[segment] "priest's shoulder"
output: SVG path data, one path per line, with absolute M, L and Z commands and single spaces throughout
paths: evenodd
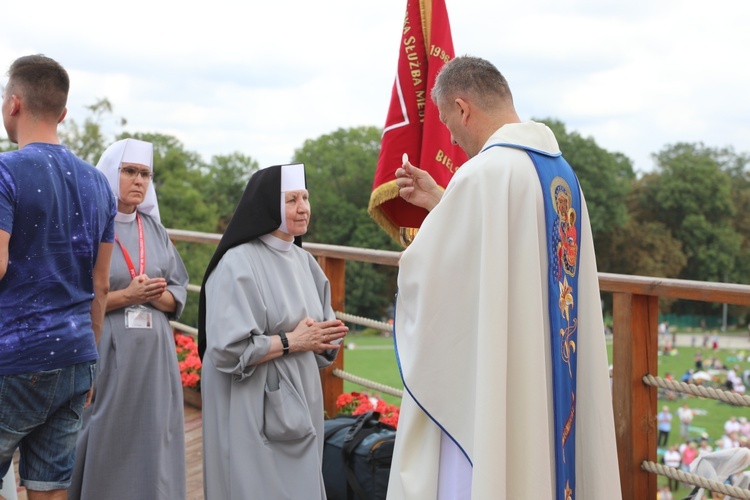
M 535 172 L 532 161 L 525 150 L 509 147 L 493 147 L 484 151 L 464 164 L 457 172 L 452 179 L 452 183 L 477 183 L 496 182 L 502 180 L 513 182 L 520 180 L 527 180 L 526 176 Z

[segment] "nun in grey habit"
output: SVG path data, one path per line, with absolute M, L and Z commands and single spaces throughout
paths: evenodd
M 331 363 L 348 328 L 335 317 L 330 305 L 330 287 L 326 277 L 314 258 L 302 248 L 300 238 L 307 230 L 310 211 L 303 164 L 267 167 L 253 174 L 204 276 L 199 314 L 199 348 L 202 358 L 204 493 L 207 500 L 287 499 L 292 500 L 326 499 L 322 473 L 323 433 L 323 404 L 319 369 Z
M 104 152 L 97 166 L 105 174 L 118 200 L 115 228 L 116 240 L 110 267 L 110 290 L 107 301 L 107 311 L 98 345 L 99 356 L 92 403 L 84 412 L 82 429 L 78 436 L 75 469 L 68 494 L 70 499 L 99 500 L 134 499 L 175 500 L 186 499 L 186 478 L 183 394 L 173 335 L 169 320 L 178 318 L 183 309 L 187 293 L 188 275 L 181 259 L 160 221 L 157 201 L 152 179 L 153 144 L 135 139 L 126 139 L 114 143 Z

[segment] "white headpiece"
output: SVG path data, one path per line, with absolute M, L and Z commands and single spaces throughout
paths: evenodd
M 120 191 L 119 187 L 120 175 L 119 169 L 122 163 L 133 163 L 147 166 L 153 173 L 153 143 L 128 138 L 114 143 L 107 148 L 102 155 L 96 167 L 104 173 L 108 180 L 111 188 L 116 197 L 120 200 Z M 149 215 L 160 221 L 158 202 L 152 180 L 148 186 L 143 202 L 137 206 L 137 211 L 144 214 Z
M 282 232 L 289 233 L 286 222 L 285 201 L 285 193 L 288 191 L 294 191 L 306 189 L 304 164 L 298 164 L 282 165 L 281 176 L 281 192 L 280 196 L 281 218 L 281 224 L 279 228 Z

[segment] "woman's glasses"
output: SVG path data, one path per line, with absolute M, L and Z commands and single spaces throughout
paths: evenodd
M 120 167 L 119 170 L 126 178 L 130 179 L 134 179 L 139 175 L 145 180 L 150 180 L 153 176 L 153 172 L 149 170 L 143 170 L 133 167 Z

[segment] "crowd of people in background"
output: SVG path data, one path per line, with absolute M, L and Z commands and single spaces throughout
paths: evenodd
M 658 433 L 657 446 L 663 464 L 689 473 L 691 464 L 698 456 L 715 451 L 743 447 L 750 448 L 750 421 L 744 416 L 731 416 L 726 420 L 722 436 L 711 436 L 702 429 L 693 426 L 695 417 L 706 414 L 706 410 L 690 406 L 689 400 L 691 396 L 673 391 L 662 390 L 659 398 L 674 401 L 682 397 L 684 403 L 673 412 L 668 405 L 663 405 L 656 418 Z M 706 383 L 714 385 L 718 388 L 739 393 L 745 393 L 745 383 L 743 379 L 748 375 L 747 370 L 741 373 L 739 364 L 727 368 L 718 357 L 704 358 L 700 349 L 694 355 L 695 368 L 689 368 L 681 377 L 682 382 L 699 385 Z M 671 492 L 676 491 L 679 486 L 677 479 L 668 478 L 667 485 L 660 488 L 658 499 L 665 500 L 672 498 Z M 679 427 L 679 440 L 669 443 L 672 431 Z M 665 379 L 674 380 L 673 374 L 666 372 Z
M 715 433 L 711 435 L 702 428 L 695 425 L 696 417 L 708 414 L 705 409 L 691 405 L 691 395 L 666 389 L 659 389 L 659 399 L 673 402 L 681 401 L 680 406 L 675 409 L 665 405 L 661 406 L 656 418 L 658 434 L 657 443 L 658 453 L 663 464 L 689 473 L 691 464 L 701 455 L 717 451 L 743 447 L 750 448 L 750 422 L 747 417 L 734 415 L 729 417 L 724 424 L 722 434 Z M 719 335 L 704 332 L 702 346 L 698 346 L 693 356 L 693 364 L 679 376 L 679 380 L 684 383 L 707 386 L 744 395 L 750 379 L 750 370 L 743 370 L 738 362 L 747 360 L 744 350 L 739 352 L 735 356 L 722 359 L 715 352 L 719 344 Z M 675 345 L 669 323 L 665 321 L 658 325 L 660 356 L 675 356 L 679 354 Z M 667 477 L 667 483 L 659 488 L 657 496 L 658 500 L 669 500 L 674 498 L 672 493 L 679 488 L 679 481 Z M 665 380 L 676 380 L 676 374 L 667 371 L 664 375 Z M 692 346 L 696 347 L 696 339 L 694 335 Z M 679 430 L 678 439 L 673 435 Z
M 697 350 L 695 356 L 695 368 L 688 368 L 680 377 L 680 381 L 684 383 L 714 387 L 739 394 L 745 394 L 747 383 L 750 383 L 750 370 L 742 370 L 740 366 L 736 364 L 728 368 L 719 357 L 713 357 L 703 358 L 701 351 Z M 685 395 L 666 389 L 662 389 L 659 394 L 660 398 L 673 401 Z M 676 380 L 672 372 L 666 372 L 664 376 L 666 380 Z M 740 354 L 740 359 L 744 358 L 744 354 Z
M 698 456 L 720 450 L 724 450 L 742 447 L 750 448 L 750 421 L 744 416 L 738 417 L 732 416 L 725 422 L 723 435 L 713 439 L 705 432 L 696 437 L 690 437 L 689 433 L 691 424 L 695 415 L 703 414 L 706 412 L 695 408 L 690 408 L 688 403 L 684 403 L 677 411 L 680 428 L 680 436 L 678 442 L 667 445 L 671 429 L 672 415 L 667 406 L 663 407 L 657 418 L 659 425 L 659 437 L 658 444 L 663 464 L 689 473 L 691 464 Z M 671 491 L 676 491 L 679 486 L 677 479 L 668 478 L 668 486 Z

